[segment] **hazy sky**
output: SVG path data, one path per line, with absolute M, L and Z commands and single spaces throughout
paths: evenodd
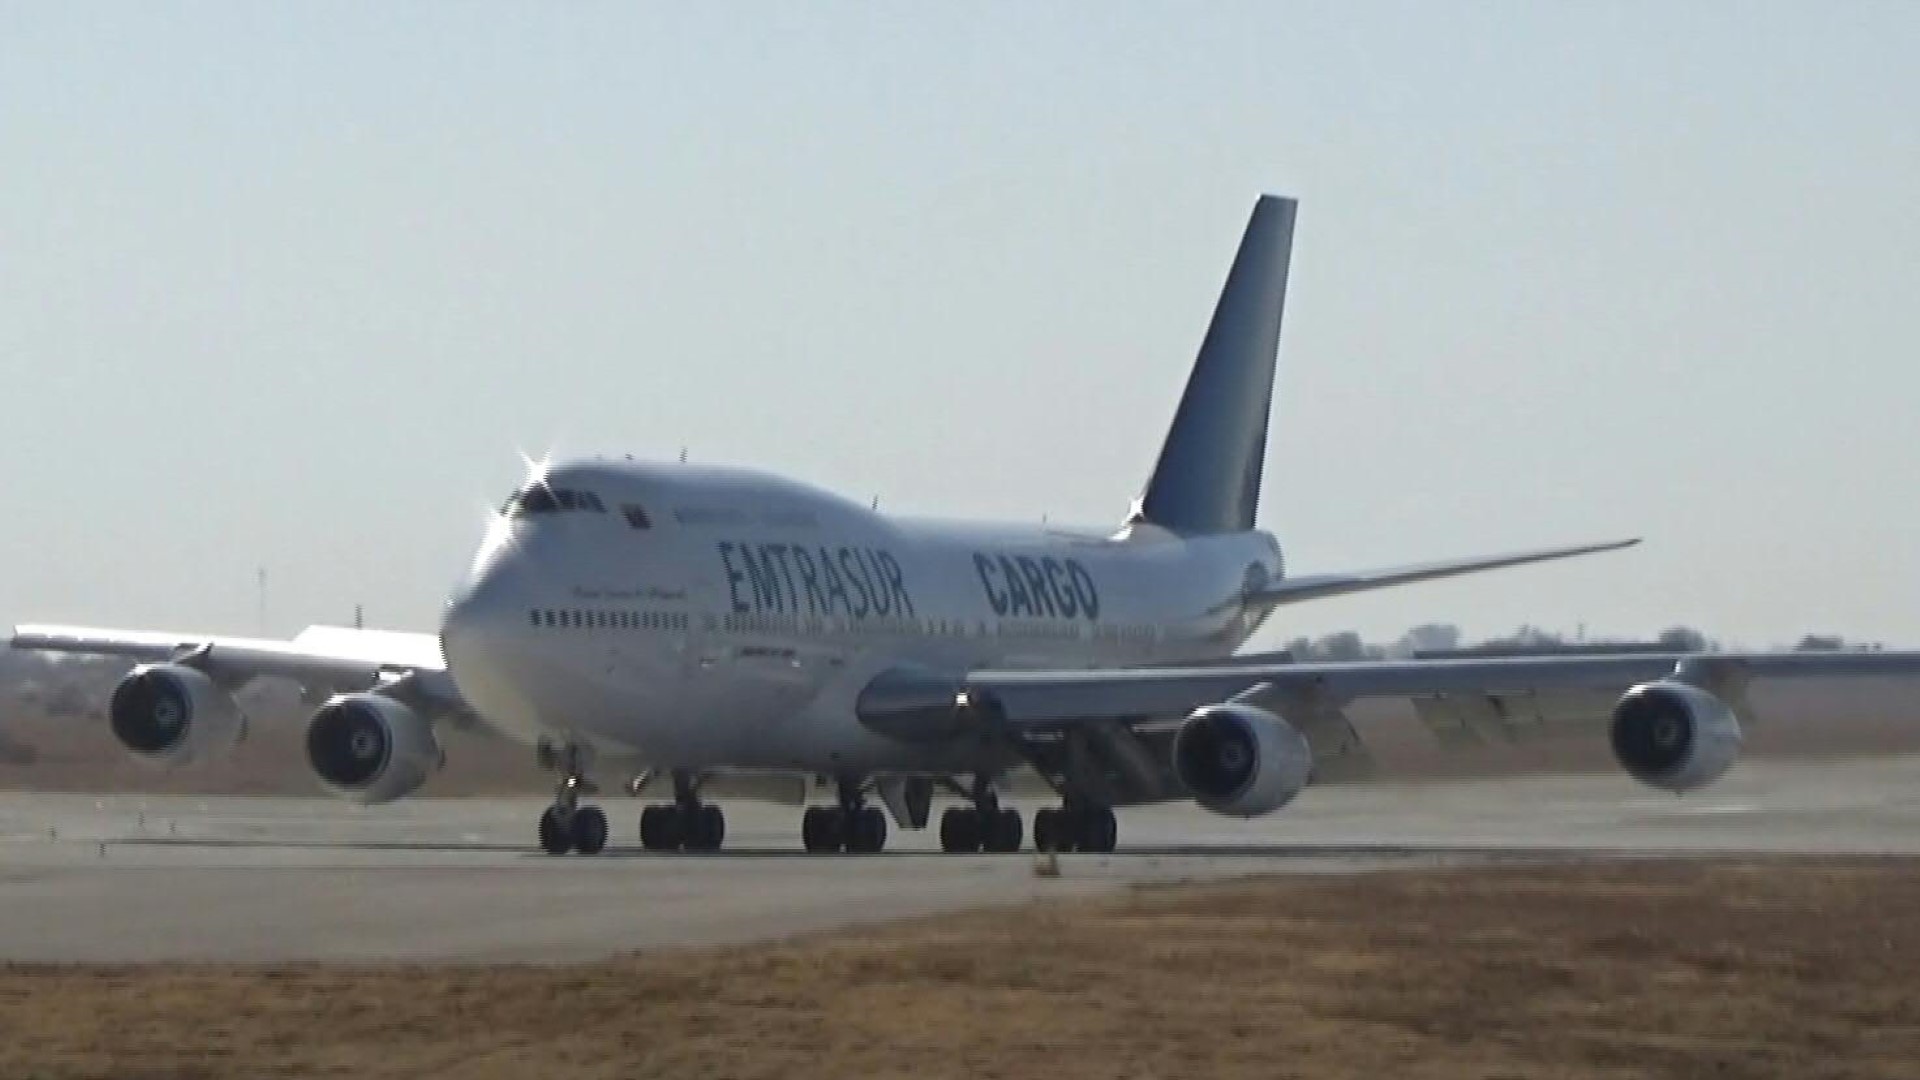
M 1262 512 L 1300 571 L 1362 567 L 1630 534 L 1648 538 L 1636 552 L 1286 609 L 1271 636 L 1454 620 L 1478 635 L 1526 623 L 1630 635 L 1685 621 L 1758 645 L 1818 629 L 1920 644 L 1920 65 L 1920 4 L 899 5 L 108 5 L 0 3 L 0 366 L 5 392 L 0 619 L 253 631 L 256 566 L 269 566 L 271 630 L 346 619 L 361 601 L 375 624 L 426 630 L 527 451 L 627 453 L 762 465 L 911 512 L 1114 524 L 1147 473 L 1251 203 L 1261 190 L 1296 195 L 1302 206 Z

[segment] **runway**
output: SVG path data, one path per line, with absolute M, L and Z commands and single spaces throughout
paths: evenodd
M 595 858 L 545 856 L 531 842 L 540 800 L 426 799 L 367 809 L 331 800 L 0 794 L 0 959 L 16 961 L 573 961 L 641 949 L 748 941 L 969 907 L 1092 892 L 1131 883 L 1279 873 L 1347 873 L 1388 866 L 1643 853 L 1920 853 L 1920 756 L 1818 763 L 1744 762 L 1718 786 L 1686 798 L 1661 795 L 1617 775 L 1335 786 L 1308 790 L 1295 805 L 1265 819 L 1233 822 L 1187 806 L 1122 810 L 1119 854 L 1062 857 L 1060 878 L 1037 877 L 1031 855 L 942 856 L 934 832 L 895 832 L 884 855 L 824 857 L 800 853 L 796 809 L 746 803 L 728 804 L 728 851 L 707 857 L 640 853 L 634 841 L 639 802 L 605 799 L 620 847 Z

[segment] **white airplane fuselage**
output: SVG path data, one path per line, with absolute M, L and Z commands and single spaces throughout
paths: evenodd
M 493 727 L 524 741 L 555 738 L 666 767 L 795 770 L 825 775 L 887 771 L 963 772 L 1009 764 L 1006 749 L 971 740 L 929 744 L 899 741 L 866 728 L 855 716 L 855 699 L 877 674 L 902 667 L 957 674 L 980 668 L 1109 667 L 1226 658 L 1260 625 L 1241 600 L 1249 587 L 1280 579 L 1284 568 L 1275 538 L 1258 530 L 1186 539 L 1151 525 L 1135 523 L 1117 534 L 892 518 L 825 491 L 763 473 L 698 466 L 595 460 L 558 464 L 535 476 L 492 523 L 467 579 L 449 603 L 441 635 L 447 665 L 465 701 Z

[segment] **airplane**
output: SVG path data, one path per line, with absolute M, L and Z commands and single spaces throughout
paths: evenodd
M 57 626 L 17 626 L 13 648 L 122 656 L 138 663 L 111 692 L 111 731 L 137 757 L 174 765 L 221 751 L 245 733 L 234 691 L 257 676 L 295 679 L 318 705 L 306 726 L 306 756 L 322 787 L 344 798 L 379 804 L 413 793 L 443 761 L 436 726 L 478 723 L 529 745 L 560 780 L 535 832 L 549 854 L 600 853 L 610 830 L 591 773 L 603 759 L 645 762 L 630 791 L 669 787 L 672 797 L 642 809 L 638 839 L 650 851 L 720 851 L 725 813 L 706 796 L 755 777 L 832 793 L 802 813 L 801 841 L 807 852 L 879 853 L 890 828 L 927 829 L 935 792 L 954 798 L 938 826 L 943 852 L 1011 852 L 1023 847 L 1026 823 L 1001 797 L 1013 775 L 1040 778 L 1060 801 L 1034 814 L 1030 839 L 1043 851 L 1113 852 L 1118 841 L 1115 808 L 1185 799 L 1222 816 L 1255 817 L 1282 809 L 1358 741 L 1345 709 L 1360 700 L 1397 697 L 1509 738 L 1554 711 L 1554 701 L 1601 693 L 1612 706 L 1559 719 L 1606 726 L 1617 763 L 1637 781 L 1679 793 L 1713 782 L 1737 760 L 1750 680 L 1920 673 L 1920 653 L 1637 654 L 1315 663 L 1237 650 L 1282 605 L 1625 548 L 1631 539 L 1349 573 L 1290 575 L 1276 537 L 1255 526 L 1297 208 L 1294 199 L 1258 197 L 1152 472 L 1118 528 L 1085 529 L 907 519 L 773 473 L 695 464 L 581 458 L 537 464 L 494 516 L 434 635 L 315 625 L 288 641 Z

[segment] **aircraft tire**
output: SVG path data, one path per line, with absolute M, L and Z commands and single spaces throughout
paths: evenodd
M 643 809 L 640 820 L 640 835 L 643 848 L 649 851 L 671 851 L 680 849 L 682 841 L 683 825 L 679 808 L 671 804 L 647 806 Z
M 868 806 L 844 815 L 846 823 L 845 847 L 849 853 L 876 854 L 883 851 L 887 837 L 887 821 L 885 815 L 878 807 Z
M 564 811 L 559 806 L 549 806 L 543 812 L 539 820 L 538 829 L 539 842 L 543 850 L 549 855 L 565 855 L 573 848 L 571 831 Z
M 604 849 L 608 836 L 608 824 L 605 812 L 596 806 L 580 807 L 574 812 L 568 826 L 572 849 L 582 855 L 597 855 Z
M 1074 850 L 1074 831 L 1071 827 L 1071 821 L 1062 810 L 1055 808 L 1045 808 L 1036 812 L 1033 823 L 1033 837 L 1037 851 L 1069 853 Z
M 1105 807 L 1085 809 L 1077 815 L 1077 847 L 1084 852 L 1105 854 L 1113 852 L 1117 845 L 1117 823 L 1113 810 Z
M 981 815 L 972 807 L 952 806 L 943 813 L 941 824 L 941 846 L 945 853 L 975 853 L 981 849 Z
M 685 838 L 685 849 L 689 851 L 716 852 L 723 846 L 726 828 L 724 814 L 719 806 L 703 804 L 689 810 L 680 811 L 688 824 Z
M 845 829 L 844 824 L 845 814 L 837 807 L 827 807 L 817 806 L 808 808 L 803 815 L 802 828 L 803 847 L 810 853 L 832 853 L 840 851 L 843 846 Z
M 1024 837 L 1024 826 L 1019 812 L 1011 808 L 1003 808 L 991 815 L 981 815 L 984 825 L 982 841 L 982 849 L 996 853 L 1010 853 L 1019 851 Z

